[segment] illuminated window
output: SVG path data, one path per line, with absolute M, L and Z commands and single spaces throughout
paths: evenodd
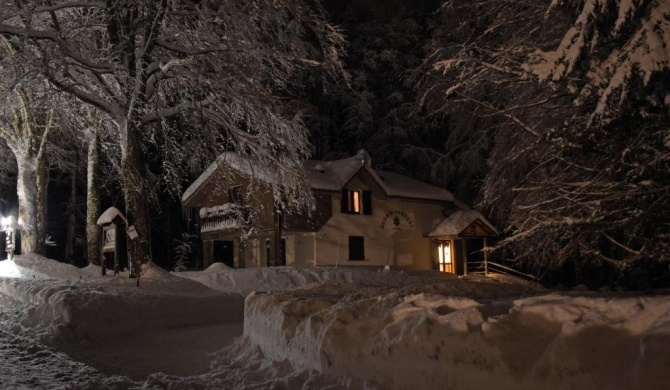
M 341 210 L 342 213 L 355 214 L 364 214 L 368 215 L 372 214 L 372 197 L 370 191 L 352 190 L 342 189 Z
M 451 252 L 450 241 L 440 241 L 438 244 L 438 264 L 440 272 L 445 272 L 454 273 L 452 258 Z
M 358 191 L 350 191 L 350 192 L 352 196 L 352 201 L 350 204 L 350 212 L 358 214 L 360 213 L 360 192 Z

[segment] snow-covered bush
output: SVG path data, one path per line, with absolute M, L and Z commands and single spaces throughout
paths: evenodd
M 174 261 L 175 259 L 174 271 L 180 272 L 187 271 L 187 267 L 190 259 L 190 257 L 193 252 L 193 240 L 198 238 L 197 236 L 184 232 L 179 239 L 175 239 L 173 248 L 174 252 Z

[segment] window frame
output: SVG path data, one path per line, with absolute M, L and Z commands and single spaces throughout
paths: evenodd
M 349 252 L 348 261 L 365 261 L 365 236 L 348 236 L 348 248 Z M 355 256 L 359 254 L 359 253 L 354 253 L 352 249 L 360 247 L 360 255 L 361 256 Z
M 372 193 L 368 190 L 342 188 L 341 205 L 341 212 L 345 214 L 362 215 L 372 215 Z
M 228 188 L 227 193 L 228 199 L 228 203 L 241 204 L 242 204 L 242 187 L 241 185 L 237 185 Z

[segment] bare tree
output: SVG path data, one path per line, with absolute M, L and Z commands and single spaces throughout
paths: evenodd
M 4 111 L 0 116 L 0 135 L 5 141 L 16 158 L 18 171 L 17 182 L 17 189 L 19 201 L 19 222 L 22 232 L 22 251 L 43 254 L 44 249 L 46 210 L 46 194 L 48 178 L 46 174 L 46 151 L 47 139 L 53 126 L 54 109 L 49 107 L 39 107 L 33 97 L 28 94 L 23 88 L 16 87 L 10 93 L 4 106 Z
M 136 229 L 139 236 L 128 245 L 133 275 L 139 275 L 139 266 L 150 258 L 145 161 L 143 140 L 152 138 L 156 130 L 172 125 L 171 118 L 181 117 L 202 125 L 201 132 L 193 135 L 203 139 L 208 136 L 207 146 L 218 143 L 251 155 L 259 161 L 280 167 L 286 189 L 300 195 L 297 188 L 305 185 L 300 162 L 307 152 L 305 130 L 287 98 L 297 76 L 312 68 L 326 75 L 340 74 L 339 60 L 342 38 L 338 31 L 328 24 L 318 2 L 294 0 L 279 2 L 267 0 L 245 1 L 107 1 L 54 1 L 16 1 L 0 11 L 0 33 L 10 38 L 12 45 L 33 56 L 38 69 L 53 85 L 104 112 L 116 125 L 120 142 L 127 221 Z
M 102 121 L 93 122 L 88 132 L 87 163 L 87 177 L 86 218 L 86 227 L 87 259 L 90 264 L 101 265 L 100 231 L 97 222 L 100 212 L 100 180 L 101 136 L 101 131 Z
M 512 247 L 518 257 L 543 265 L 573 262 L 582 264 L 597 263 L 615 269 L 620 276 L 668 259 L 668 237 L 663 231 L 668 225 L 668 161 L 670 153 L 665 132 L 669 126 L 667 84 L 660 81 L 668 76 L 667 49 L 670 39 L 670 3 L 657 1 L 623 2 L 577 1 L 516 2 L 504 0 L 487 0 L 474 3 L 460 0 L 449 0 L 442 7 L 443 27 L 437 30 L 432 51 L 425 64 L 425 77 L 421 86 L 426 107 L 449 116 L 456 123 L 477 122 L 476 133 L 467 125 L 452 132 L 453 142 L 463 142 L 461 150 L 473 150 L 483 138 L 489 165 L 480 195 L 483 202 L 507 228 L 508 237 L 503 243 Z M 467 166 L 469 162 L 466 153 L 453 162 L 458 166 Z

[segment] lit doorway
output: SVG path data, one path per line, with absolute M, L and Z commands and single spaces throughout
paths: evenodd
M 451 245 L 451 241 L 438 241 L 438 263 L 439 271 L 443 272 L 454 273 Z

